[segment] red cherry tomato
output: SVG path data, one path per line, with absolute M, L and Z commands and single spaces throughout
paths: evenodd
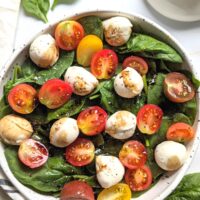
M 128 57 L 124 60 L 122 66 L 124 70 L 126 67 L 130 67 L 134 69 L 139 72 L 142 76 L 143 75 L 147 74 L 148 70 L 148 65 L 144 59 L 140 57 L 136 56 L 130 56 Z
M 177 122 L 179 123 L 172 124 L 169 128 L 167 132 L 166 136 L 168 140 L 171 140 L 179 142 L 187 142 L 194 138 L 194 130 L 191 126 L 187 124 L 182 122 Z
M 152 182 L 152 175 L 151 171 L 149 167 L 144 165 L 144 166 L 134 169 L 128 169 L 125 174 L 125 182 L 128 184 L 132 191 L 141 191 L 145 190 L 149 188 Z
M 46 147 L 41 143 L 32 139 L 26 139 L 28 140 L 24 140 L 20 145 L 18 152 L 18 156 L 22 163 L 31 168 L 36 168 L 41 166 L 47 161 L 48 157 L 48 151 Z
M 65 184 L 61 192 L 60 196 L 60 200 L 95 200 L 93 189 L 86 183 L 82 181 L 72 181 L 70 182 Z
M 164 93 L 165 95 L 170 101 L 178 103 L 182 103 L 191 100 L 194 96 L 195 94 L 195 90 L 193 85 L 189 79 L 183 74 L 176 72 L 172 72 L 168 74 L 167 74 L 164 80 Z
M 130 169 L 134 169 L 140 167 L 144 165 L 147 159 L 147 153 L 146 149 L 144 145 L 138 141 L 134 140 L 132 140 L 127 142 L 126 142 L 123 146 L 119 153 L 119 158 L 123 165 L 128 168 Z
M 90 107 L 80 113 L 77 119 L 77 123 L 79 128 L 82 132 L 83 134 L 91 136 L 94 135 L 101 133 L 105 128 L 106 121 L 108 117 L 106 112 L 101 108 L 98 106 L 93 106 L 91 107 Z
M 39 101 L 46 106 L 51 109 L 54 109 L 59 107 L 66 103 L 70 98 L 72 94 L 72 89 L 69 83 L 63 81 L 59 79 L 53 79 L 46 81 L 42 86 L 39 91 Z
M 152 104 L 147 104 L 140 108 L 140 109 L 137 115 L 137 125 L 139 130 L 143 133 L 149 134 L 153 134 L 159 130 L 162 120 L 163 112 L 161 108 L 156 105 Z
M 19 84 L 17 85 L 11 89 L 8 95 L 8 102 L 12 109 L 17 112 L 21 114 L 27 114 L 31 113 L 34 109 L 36 105 L 37 93 L 37 92 L 31 85 L 25 84 Z
M 80 41 L 84 36 L 84 30 L 81 24 L 75 21 L 71 21 L 67 20 L 67 21 L 60 22 L 56 27 L 55 32 L 55 37 L 57 45 L 62 49 L 67 50 L 72 50 L 76 49 Z
M 94 158 L 94 154 L 95 148 L 93 144 L 90 140 L 82 138 L 79 138 L 76 140 L 66 148 L 66 155 L 65 153 L 66 159 L 67 161 L 74 166 L 83 166 L 88 164 L 92 162 Z
M 113 50 L 108 49 L 104 49 L 97 52 L 97 53 L 93 55 L 91 62 L 91 71 L 94 76 L 98 79 L 107 79 L 111 78 L 114 74 L 116 70 L 118 63 L 118 58 L 116 54 Z

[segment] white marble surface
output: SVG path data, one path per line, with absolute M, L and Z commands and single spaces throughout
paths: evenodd
M 198 67 L 200 60 L 200 21 L 196 22 L 179 22 L 173 21 L 164 17 L 153 10 L 145 0 L 66 0 L 67 4 L 59 4 L 53 12 L 49 12 L 48 16 L 49 22 L 53 22 L 62 17 L 66 15 L 77 13 L 81 11 L 96 9 L 112 10 L 121 11 L 132 13 L 136 13 L 144 16 L 152 20 L 160 25 L 169 31 L 182 45 L 190 54 L 192 59 L 195 66 Z M 46 25 L 43 22 L 36 19 L 28 16 L 27 17 L 21 8 L 18 21 L 15 42 L 15 48 L 22 46 L 27 41 Z M 188 170 L 188 174 L 189 173 L 200 171 L 200 146 L 197 151 L 191 166 Z M 0 189 L 0 200 L 6 200 L 6 198 Z

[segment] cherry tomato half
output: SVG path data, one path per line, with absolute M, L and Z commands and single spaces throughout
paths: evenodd
M 92 187 L 90 186 L 86 183 L 82 181 L 78 181 L 77 180 L 66 183 L 61 191 L 60 198 L 60 200 L 95 200 L 95 199 Z
M 8 102 L 12 109 L 17 112 L 21 114 L 27 114 L 31 113 L 34 109 L 36 105 L 37 93 L 37 92 L 31 85 L 25 84 L 19 84 L 17 85 L 11 89 L 8 95 Z
M 131 191 L 128 185 L 123 183 L 119 183 L 109 188 L 107 188 L 101 191 L 99 195 L 98 196 L 97 200 L 114 200 L 118 199 L 125 200 L 130 200 L 131 198 Z
M 134 69 L 139 72 L 142 76 L 143 75 L 147 74 L 148 70 L 148 65 L 146 61 L 142 58 L 137 56 L 130 56 L 128 57 L 123 61 L 122 66 L 124 70 L 126 67 L 130 67 Z
M 147 104 L 140 108 L 140 109 L 137 115 L 137 125 L 139 130 L 143 133 L 149 134 L 153 134 L 159 130 L 162 120 L 163 112 L 161 108 L 156 105 L 152 104 Z
M 91 62 L 92 57 L 96 52 L 100 51 L 103 47 L 103 43 L 101 39 L 95 35 L 87 35 L 81 40 L 77 48 L 77 61 L 80 65 L 85 66 L 89 66 Z
M 111 78 L 114 74 L 116 70 L 118 63 L 118 58 L 116 54 L 113 50 L 108 49 L 104 49 L 97 52 L 97 53 L 93 55 L 91 62 L 91 71 L 94 76 L 98 79 L 107 79 Z
M 22 142 L 18 150 L 18 156 L 21 162 L 27 166 L 31 168 L 36 168 L 41 166 L 47 161 L 48 157 L 48 151 L 46 147 L 41 143 L 32 139 L 28 139 L 23 141 Z
M 187 142 L 194 138 L 194 131 L 193 127 L 187 124 L 182 122 L 177 122 L 179 123 L 172 124 L 169 128 L 167 132 L 166 136 L 168 140 L 171 140 L 179 142 Z
M 71 21 L 67 20 L 67 21 L 60 22 L 56 27 L 55 32 L 55 37 L 57 45 L 62 49 L 67 50 L 72 50 L 76 49 L 76 48 L 81 40 L 84 36 L 84 30 L 81 24 L 75 21 Z
M 195 94 L 195 90 L 193 85 L 189 79 L 183 74 L 176 72 L 172 72 L 168 74 L 167 74 L 164 80 L 164 93 L 165 95 L 170 101 L 178 103 L 182 103 L 191 100 L 194 96 Z
M 125 182 L 128 184 L 132 191 L 141 191 L 145 190 L 149 188 L 152 182 L 152 174 L 150 168 L 148 166 L 144 165 L 144 166 L 134 169 L 128 169 L 125 174 Z
M 74 166 L 83 166 L 88 164 L 91 163 L 94 158 L 94 153 L 95 149 L 94 145 L 90 140 L 83 138 L 77 138 L 73 143 L 66 147 L 66 152 L 65 156 L 67 161 Z
M 94 135 L 101 133 L 105 128 L 106 121 L 108 117 L 106 112 L 101 108 L 98 106 L 93 106 L 86 109 L 80 113 L 77 119 L 77 123 L 79 128 L 82 132 L 83 134 L 91 136 Z
M 147 153 L 146 149 L 144 145 L 138 141 L 134 140 L 132 140 L 127 142 L 126 142 L 123 146 L 119 153 L 119 158 L 123 165 L 128 168 L 130 169 L 134 169 L 140 167 L 144 165 L 147 159 Z
M 39 102 L 47 106 L 48 108 L 53 109 L 57 108 L 61 106 L 69 100 L 72 94 L 72 88 L 69 83 L 63 81 L 59 79 L 50 79 L 43 84 L 39 91 Z

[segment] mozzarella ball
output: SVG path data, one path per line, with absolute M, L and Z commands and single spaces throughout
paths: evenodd
M 129 19 L 128 19 L 124 17 L 113 17 L 109 19 L 103 21 L 103 26 L 105 38 L 108 44 L 109 44 L 112 46 L 120 46 L 126 43 L 130 37 L 130 36 L 132 32 L 132 25 Z
M 65 147 L 67 146 L 76 140 L 79 134 L 79 130 L 76 119 L 70 118 L 65 117 L 60 119 L 56 121 L 55 121 L 50 130 L 50 136 L 49 134 L 50 139 L 50 143 L 55 146 L 58 147 Z
M 0 137 L 5 143 L 13 145 L 20 145 L 21 142 L 26 139 L 30 138 L 33 132 L 33 129 L 31 123 L 27 120 L 26 119 L 16 115 L 11 114 L 4 117 L 0 120 Z
M 122 111 L 118 111 L 111 115 L 108 119 L 106 123 L 106 125 L 105 132 L 109 134 L 111 136 L 116 139 L 125 139 L 130 138 L 134 134 L 136 127 L 136 116 L 130 112 L 124 110 Z
M 73 90 L 74 93 L 81 96 L 84 96 L 90 93 L 97 87 L 98 83 L 98 81 L 94 75 L 82 67 L 74 66 L 70 67 L 69 67 L 65 74 L 64 78 L 66 82 L 67 82 L 72 86 Z
M 96 157 L 96 167 L 97 179 L 100 185 L 104 188 L 108 188 L 120 182 L 123 178 L 125 171 L 124 166 L 123 166 L 118 158 L 113 156 L 108 156 L 100 155 Z
M 32 43 L 29 50 L 29 54 L 32 61 L 38 66 L 42 68 L 47 68 L 54 65 L 57 61 L 59 57 L 59 49 L 56 44 L 55 39 L 49 34 L 45 34 L 38 36 Z
M 116 77 L 114 81 L 114 88 L 117 94 L 122 97 L 127 98 L 132 98 L 140 94 L 141 93 L 144 86 L 142 77 L 141 76 L 135 69 L 128 67 L 127 68 L 120 72 Z
M 177 142 L 171 141 L 165 141 L 157 145 L 157 146 L 155 150 L 155 159 L 158 166 L 167 171 L 172 171 L 176 170 L 181 167 L 184 163 L 186 159 L 186 155 L 187 151 L 185 146 L 182 144 Z

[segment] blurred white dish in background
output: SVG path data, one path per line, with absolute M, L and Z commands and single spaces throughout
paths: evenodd
M 188 22 L 196 21 L 200 20 L 200 1 L 198 0 L 147 0 L 148 3 L 158 12 L 168 18 L 179 21 Z

